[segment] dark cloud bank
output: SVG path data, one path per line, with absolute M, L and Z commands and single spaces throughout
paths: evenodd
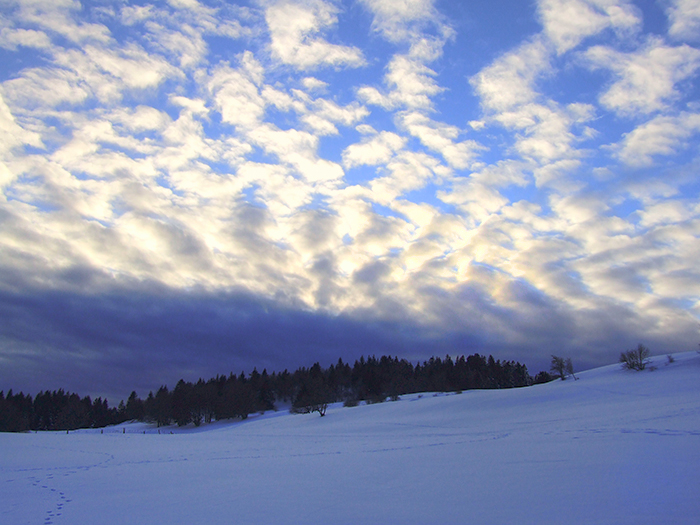
M 575 323 L 542 297 L 530 297 L 523 291 L 519 311 L 498 308 L 475 289 L 464 287 L 455 299 L 472 306 L 467 310 L 445 309 L 445 323 L 440 327 L 424 325 L 398 314 L 390 321 L 373 319 L 371 312 L 337 315 L 301 310 L 243 292 L 215 293 L 148 287 L 140 289 L 122 289 L 90 295 L 73 292 L 46 291 L 0 292 L 0 315 L 3 320 L 0 332 L 0 389 L 36 394 L 40 390 L 63 388 L 84 395 L 105 396 L 114 402 L 127 397 L 133 388 L 142 396 L 164 384 L 172 386 L 181 378 L 188 380 L 266 368 L 269 372 L 308 366 L 319 360 L 325 367 L 340 358 L 351 363 L 362 355 L 395 355 L 415 362 L 435 356 L 479 353 L 526 364 L 532 374 L 548 367 L 550 354 L 571 355 L 578 369 L 614 362 L 620 350 L 634 344 L 638 335 L 618 329 L 613 319 L 630 313 L 610 310 L 591 314 L 590 319 Z M 657 341 L 645 339 L 657 352 L 690 349 L 674 347 L 679 341 Z

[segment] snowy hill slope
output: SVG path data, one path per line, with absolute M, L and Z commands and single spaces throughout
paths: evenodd
M 72 433 L 0 434 L 0 522 L 11 524 L 270 523 L 441 523 L 499 524 L 508 523 L 685 523 L 700 524 L 700 354 L 676 354 L 672 364 L 663 355 L 653 358 L 654 371 L 631 372 L 614 365 L 578 374 L 579 380 L 558 381 L 521 389 L 404 396 L 399 402 L 349 408 L 333 405 L 325 416 L 270 413 L 241 422 L 222 422 L 198 429 L 168 428 L 159 435 L 153 427 L 141 424 Z

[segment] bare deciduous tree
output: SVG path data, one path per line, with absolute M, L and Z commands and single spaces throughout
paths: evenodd
M 571 375 L 574 379 L 574 380 L 578 380 L 574 373 L 574 369 L 572 361 L 570 357 L 566 359 L 565 364 L 565 371 L 567 375 Z
M 558 356 L 552 355 L 550 370 L 552 372 L 558 377 L 562 380 L 565 380 L 566 376 L 566 364 L 564 358 Z
M 620 358 L 623 368 L 640 371 L 645 369 L 649 359 L 650 351 L 647 347 L 640 343 L 636 349 L 621 353 Z

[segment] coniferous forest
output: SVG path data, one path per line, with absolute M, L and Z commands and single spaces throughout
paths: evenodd
M 343 401 L 348 407 L 361 402 L 374 403 L 392 399 L 404 394 L 423 392 L 449 392 L 473 389 L 491 389 L 521 387 L 550 380 L 552 376 L 542 371 L 533 380 L 524 365 L 517 362 L 496 360 L 475 354 L 467 357 L 462 356 L 454 360 L 448 356 L 443 359 L 434 357 L 416 366 L 406 360 L 388 356 L 360 358 L 351 366 L 340 359 L 336 364 L 323 369 L 317 362 L 309 368 L 300 368 L 293 372 L 268 373 L 267 371 L 216 376 L 206 381 L 200 379 L 195 383 L 180 380 L 171 391 L 165 384 L 142 400 L 135 392 L 116 407 L 109 407 L 107 400 L 100 398 L 94 400 L 61 390 L 41 392 L 35 396 L 0 391 L 0 431 L 20 432 L 31 430 L 71 430 L 81 428 L 98 428 L 133 420 L 152 422 L 160 426 L 193 424 L 197 426 L 217 420 L 236 418 L 245 419 L 249 414 L 274 409 L 276 403 L 291 404 L 293 413 L 317 411 L 323 416 L 328 403 Z

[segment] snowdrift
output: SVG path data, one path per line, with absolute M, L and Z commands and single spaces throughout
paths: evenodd
M 577 374 L 579 378 L 520 389 L 406 396 L 396 402 L 348 408 L 333 404 L 324 417 L 276 412 L 257 416 L 242 422 L 221 422 L 198 428 L 156 427 L 135 423 L 101 430 L 0 435 L 0 522 L 10 524 L 283 523 L 384 524 L 624 523 L 635 524 L 700 524 L 700 354 L 692 352 L 652 358 L 651 369 L 640 372 L 622 370 L 618 364 Z

